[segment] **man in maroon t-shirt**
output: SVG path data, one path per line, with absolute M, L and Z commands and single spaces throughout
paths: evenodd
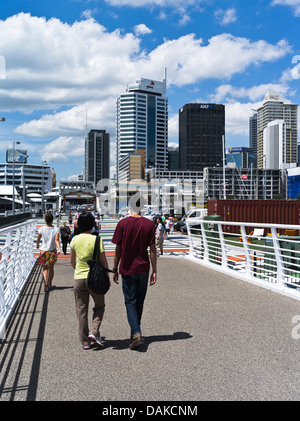
M 135 349 L 143 343 L 140 324 L 143 310 L 143 306 L 147 290 L 150 267 L 148 252 L 148 248 L 150 245 L 150 257 L 152 268 L 152 273 L 150 277 L 150 285 L 155 285 L 157 278 L 156 262 L 157 258 L 155 242 L 155 226 L 153 222 L 141 216 L 138 210 L 142 207 L 140 199 L 136 202 L 136 206 L 131 206 L 131 216 L 128 217 L 118 222 L 112 241 L 116 246 L 114 258 L 114 272 L 113 279 L 115 283 L 118 283 L 118 266 L 120 261 L 120 266 L 119 271 L 122 276 L 122 287 L 124 296 L 128 322 L 131 329 L 131 337 L 132 341 L 129 347 L 131 349 Z

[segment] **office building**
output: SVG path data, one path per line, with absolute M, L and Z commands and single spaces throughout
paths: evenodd
M 105 179 L 109 179 L 110 173 L 110 155 L 109 134 L 104 130 L 90 130 L 86 139 L 85 148 L 85 182 L 92 182 L 96 186 L 99 180 Z
M 25 180 L 26 194 L 33 193 L 37 193 L 42 194 L 52 191 L 52 171 L 50 167 L 46 165 L 35 165 L 14 163 L 5 163 L 0 165 L 0 185 L 14 185 L 19 195 L 22 193 L 23 184 Z
M 286 164 L 286 125 L 283 120 L 275 120 L 270 122 L 264 130 L 263 135 L 264 142 L 263 145 L 263 168 L 268 169 L 284 169 L 289 164 Z
M 225 109 L 224 105 L 214 104 L 207 104 L 191 103 L 183 106 L 179 111 L 179 162 L 180 170 L 202 171 L 205 167 L 209 167 L 217 165 L 223 166 L 223 142 L 222 138 L 225 133 Z
M 254 115 L 250 117 L 249 122 L 249 146 L 253 153 L 257 154 L 257 113 L 254 114 Z
M 144 157 L 141 153 L 135 153 L 131 154 L 128 154 L 123 158 L 119 161 L 119 179 L 118 177 L 119 182 L 124 182 L 134 180 L 139 180 L 144 179 L 143 175 Z
M 168 147 L 168 170 L 171 171 L 178 171 L 179 169 L 179 146 L 175 147 Z
M 117 104 L 116 140 L 117 180 L 119 177 L 119 168 L 120 162 L 126 155 L 134 153 L 137 150 L 145 150 L 145 168 L 156 167 L 164 169 L 168 169 L 168 100 L 164 95 L 166 92 L 166 73 L 163 82 L 142 78 L 128 86 L 126 92 L 122 94 L 118 97 Z
M 262 105 L 257 111 L 257 150 L 258 168 L 263 168 L 264 162 L 264 130 L 268 125 L 271 122 L 275 120 L 283 120 L 285 125 L 285 163 L 288 164 L 297 163 L 298 157 L 297 142 L 298 130 L 297 125 L 298 115 L 298 105 L 292 103 L 274 92 L 268 91 L 265 97 Z
M 256 168 L 257 166 L 257 157 L 255 153 L 253 153 L 251 148 L 243 147 L 234 147 L 228 149 L 228 153 L 226 155 L 226 164 L 228 167 L 235 168 Z
M 204 186 L 205 194 L 207 199 L 222 199 L 225 197 L 228 199 L 272 199 L 281 197 L 283 199 L 287 198 L 288 190 L 288 179 L 286 170 L 247 168 L 242 169 L 226 167 L 225 170 L 225 181 L 224 176 L 223 168 L 219 167 L 215 167 L 213 168 L 204 168 Z M 224 181 L 225 183 L 225 196 L 224 196 Z

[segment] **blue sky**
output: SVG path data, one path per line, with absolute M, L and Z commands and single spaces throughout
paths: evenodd
M 167 66 L 167 96 L 169 100 L 169 144 L 178 144 L 178 111 L 184 104 L 192 102 L 213 102 L 225 104 L 226 120 L 226 146 L 248 146 L 248 121 L 253 109 L 259 106 L 268 90 L 276 92 L 293 103 L 300 104 L 300 49 L 299 42 L 300 0 L 254 0 L 250 2 L 233 0 L 47 0 L 1 0 L 0 11 L 0 116 L 7 120 L 0 123 L 0 162 L 5 162 L 5 149 L 18 140 L 22 149 L 28 149 L 29 163 L 38 164 L 45 160 L 54 168 L 58 180 L 72 180 L 83 171 L 85 129 L 105 129 L 111 137 L 111 174 L 115 167 L 115 112 L 117 95 L 125 91 L 127 83 L 132 83 L 141 77 L 162 81 Z

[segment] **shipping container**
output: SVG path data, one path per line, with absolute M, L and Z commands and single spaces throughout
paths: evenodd
M 213 199 L 208 201 L 208 215 L 220 215 L 222 221 L 239 222 L 249 222 L 275 224 L 299 225 L 299 200 L 255 200 L 223 199 Z M 239 233 L 239 227 L 231 227 L 227 226 L 224 230 Z M 254 228 L 247 228 L 247 235 Z M 284 230 L 280 230 L 280 234 L 282 234 Z

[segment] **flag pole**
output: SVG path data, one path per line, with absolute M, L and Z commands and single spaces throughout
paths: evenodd
M 225 164 L 226 160 L 225 155 L 225 148 L 224 135 L 222 135 L 222 142 L 223 158 L 223 198 L 226 199 L 226 190 L 225 173 Z

